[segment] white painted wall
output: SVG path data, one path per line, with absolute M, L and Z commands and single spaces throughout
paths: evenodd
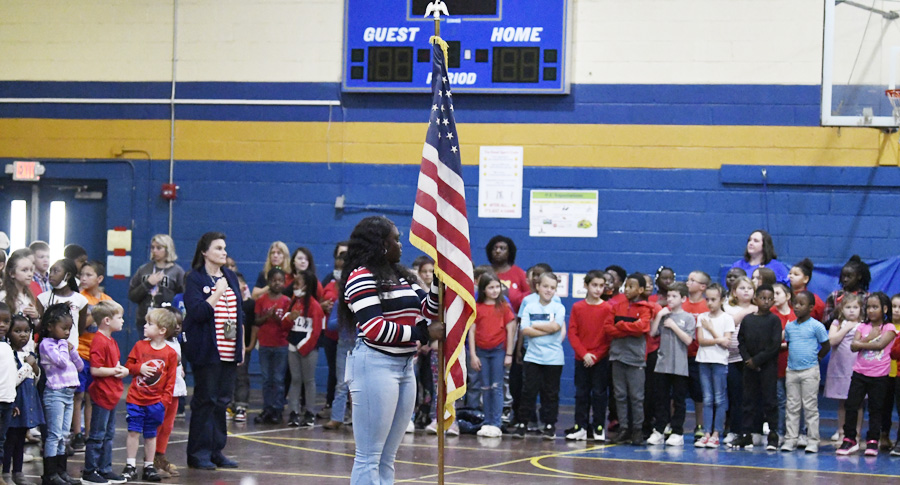
M 821 73 L 823 0 L 575 0 L 573 79 L 575 83 L 696 84 L 819 84 Z M 0 80 L 115 81 L 170 81 L 174 3 L 169 0 L 1 0 L 0 11 Z M 178 5 L 178 81 L 340 82 L 344 0 L 179 0 Z

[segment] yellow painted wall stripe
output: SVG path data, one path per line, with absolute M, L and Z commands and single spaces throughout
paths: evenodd
M 718 169 L 724 164 L 822 166 L 869 166 L 898 164 L 897 135 L 884 136 L 879 130 L 865 128 L 786 127 L 764 126 L 699 126 L 512 124 L 459 124 L 463 164 L 477 165 L 479 145 L 516 145 L 525 147 L 525 163 L 530 166 L 574 167 L 681 168 Z M 427 125 L 420 123 L 234 122 L 233 121 L 176 121 L 176 160 L 269 162 L 331 162 L 393 164 L 419 164 Z M 169 152 L 169 123 L 164 120 L 106 120 L 0 119 L 0 157 L 19 158 L 112 158 L 123 149 L 148 151 L 153 160 L 167 160 Z

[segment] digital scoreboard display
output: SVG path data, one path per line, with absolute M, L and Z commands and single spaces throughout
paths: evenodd
M 476 93 L 513 94 L 568 94 L 570 89 L 569 60 L 573 0 L 444 0 L 450 15 L 441 19 L 441 38 L 449 43 L 448 62 L 449 80 L 455 91 Z M 346 92 L 430 92 L 432 66 L 430 38 L 434 33 L 433 17 L 422 17 L 431 0 L 380 0 L 376 2 L 357 0 L 345 0 L 345 17 L 342 88 Z

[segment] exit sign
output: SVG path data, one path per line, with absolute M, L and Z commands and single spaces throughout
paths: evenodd
M 45 167 L 37 161 L 14 161 L 12 168 L 12 177 L 14 181 L 27 181 L 36 182 L 40 180 L 40 176 L 44 173 Z M 7 165 L 7 174 L 10 171 Z

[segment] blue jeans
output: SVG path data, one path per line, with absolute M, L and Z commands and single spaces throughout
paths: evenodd
M 349 388 L 352 399 L 354 425 L 353 429 L 356 446 L 355 458 L 351 476 L 351 484 L 390 484 L 394 482 L 394 460 L 415 406 L 416 388 L 412 356 L 406 357 L 393 356 L 371 349 L 359 339 L 347 360 Z
M 729 408 L 727 381 L 728 365 L 702 362 L 699 364 L 700 380 L 703 396 L 704 428 L 711 434 L 717 431 L 723 433 L 726 410 Z
M 353 348 L 355 341 L 342 339 L 338 341 L 336 352 L 335 366 L 336 384 L 334 398 L 332 402 L 331 415 L 331 420 L 338 422 L 343 422 L 345 416 L 348 393 L 348 386 L 346 376 L 346 363 L 348 358 L 348 354 Z
M 262 377 L 263 403 L 263 412 L 273 412 L 279 416 L 283 413 L 285 403 L 284 380 L 287 367 L 288 355 L 288 347 L 270 347 L 260 346 L 259 351 L 260 369 Z
M 47 435 L 44 447 L 44 457 L 53 457 L 65 454 L 66 441 L 65 437 L 70 429 L 74 406 L 74 400 L 75 388 L 52 389 L 48 387 L 44 392 L 44 407 L 47 430 Z
M 85 462 L 84 473 L 95 471 L 103 474 L 112 472 L 112 441 L 115 436 L 116 426 L 115 409 L 109 410 L 103 408 L 95 402 L 92 402 L 91 424 L 85 450 Z
M 503 404 L 503 391 L 504 361 L 506 353 L 506 344 L 505 342 L 494 348 L 490 349 L 476 348 L 476 355 L 481 360 L 480 381 L 483 403 L 483 408 L 485 416 L 484 424 L 500 428 Z
M 484 369 L 477 371 L 472 370 L 470 357 L 474 351 L 466 346 L 464 350 L 467 359 L 467 391 L 462 401 L 466 407 L 483 409 L 482 394 L 482 390 L 485 386 L 484 382 L 485 378 L 484 374 Z M 435 401 L 437 394 L 437 388 L 435 388 Z

